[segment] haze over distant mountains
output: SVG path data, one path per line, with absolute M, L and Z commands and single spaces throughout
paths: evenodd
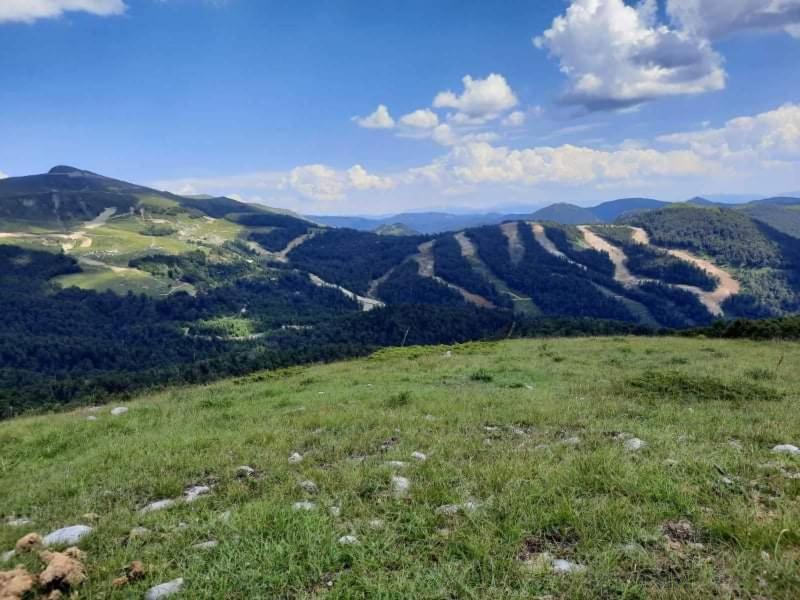
M 652 210 L 672 205 L 689 204 L 697 206 L 765 206 L 795 205 L 800 201 L 800 192 L 771 197 L 748 195 L 720 194 L 694 197 L 683 203 L 672 203 L 651 198 L 633 197 L 607 201 L 594 206 L 584 207 L 569 203 L 561 202 L 528 211 L 510 212 L 499 211 L 454 213 L 444 212 L 410 212 L 378 217 L 364 216 L 313 215 L 306 217 L 319 224 L 334 227 L 343 227 L 364 231 L 377 231 L 391 225 L 405 226 L 408 230 L 426 234 L 432 234 L 517 220 L 551 221 L 567 225 L 612 223 L 621 217 L 632 215 L 647 210 Z M 795 210 L 789 217 L 800 216 Z

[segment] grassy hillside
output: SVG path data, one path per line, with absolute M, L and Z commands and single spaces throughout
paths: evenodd
M 138 598 L 152 585 L 183 576 L 185 598 L 556 598 L 797 598 L 800 593 L 800 458 L 770 452 L 775 444 L 799 443 L 800 415 L 796 408 L 800 377 L 800 344 L 692 339 L 605 338 L 513 342 L 389 350 L 363 360 L 259 374 L 202 387 L 169 390 L 128 403 L 129 413 L 112 417 L 107 409 L 26 418 L 0 423 L 0 505 L 5 516 L 29 517 L 32 525 L 0 525 L 0 551 L 10 550 L 23 534 L 81 523 L 95 528 L 79 545 L 85 551 L 88 579 L 79 590 L 81 598 Z M 211 485 L 211 493 L 195 502 L 145 514 L 138 511 L 153 500 L 180 497 L 188 485 Z M 144 562 L 145 578 L 117 589 L 111 584 L 134 559 Z M 551 558 L 579 565 L 579 572 L 555 574 Z M 38 559 L 28 553 L 10 560 L 39 572 Z M 648 444 L 639 450 L 625 449 L 632 435 Z M 292 510 L 299 501 L 312 501 L 312 511 Z M 397 476 L 407 478 L 408 492 L 399 493 Z M 236 476 L 240 464 L 254 468 L 254 474 Z M 304 480 L 315 482 L 317 493 L 299 487 Z M 342 536 L 354 536 L 357 544 L 343 544 Z M 219 542 L 214 548 L 194 546 L 206 541 Z M 287 460 L 297 451 L 302 462 Z

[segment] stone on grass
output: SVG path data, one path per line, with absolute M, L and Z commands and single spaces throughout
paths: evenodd
M 341 508 L 338 506 L 332 506 L 327 510 L 329 510 L 329 514 L 333 517 L 339 517 L 341 514 Z
M 743 445 L 740 441 L 735 439 L 731 439 L 728 443 L 728 445 L 732 448 L 736 450 L 741 450 L 743 449 Z
M 781 444 L 773 447 L 772 452 L 775 453 L 787 454 L 795 456 L 800 456 L 800 448 L 791 444 Z
M 72 546 L 78 544 L 81 539 L 91 533 L 93 530 L 92 528 L 84 525 L 75 525 L 59 529 L 50 533 L 43 538 L 43 544 L 46 546 Z
M 552 562 L 552 568 L 555 573 L 565 574 L 582 572 L 586 570 L 586 566 L 564 559 L 554 559 Z
M 243 465 L 236 468 L 236 476 L 240 478 L 244 478 L 255 477 L 256 473 L 255 469 L 247 465 Z
M 381 530 L 384 528 L 385 524 L 383 520 L 379 519 L 373 519 L 369 521 L 369 525 L 371 529 L 377 530 Z
M 164 499 L 162 500 L 156 501 L 148 504 L 142 508 L 139 512 L 141 514 L 146 514 L 151 512 L 155 512 L 169 508 L 175 505 L 176 501 L 173 499 Z
M 33 524 L 33 521 L 31 519 L 23 517 L 9 517 L 5 522 L 5 524 L 11 527 L 23 527 L 28 526 Z
M 300 454 L 296 452 L 295 452 L 288 457 L 288 462 L 291 464 L 297 464 L 301 462 L 302 462 L 304 457 Z
M 304 480 L 298 484 L 304 491 L 310 494 L 317 494 L 319 490 L 317 485 L 313 481 L 309 480 Z
M 426 461 L 427 459 L 427 455 L 421 452 L 417 451 L 416 451 L 411 454 L 412 459 L 413 458 L 419 461 Z
M 393 476 L 391 479 L 391 483 L 392 491 L 395 497 L 402 497 L 408 494 L 410 487 L 411 483 L 407 478 L 398 476 Z
M 634 452 L 644 448 L 648 445 L 646 442 L 636 437 L 625 440 L 624 445 L 625 450 Z
M 16 551 L 14 550 L 10 550 L 0 554 L 0 562 L 4 563 L 9 561 L 16 555 Z
M 461 506 L 457 504 L 446 504 L 448 505 L 443 505 L 437 508 L 435 512 L 440 515 L 451 516 L 456 515 L 461 510 Z
M 338 543 L 344 545 L 356 545 L 360 542 L 357 537 L 352 535 L 346 535 L 339 538 Z
M 120 416 L 125 414 L 130 410 L 126 407 L 125 407 L 119 406 L 121 407 L 116 407 L 111 410 L 110 413 L 113 416 Z
M 189 487 L 184 493 L 184 501 L 188 503 L 193 502 L 197 500 L 201 497 L 207 495 L 211 492 L 211 488 L 209 486 L 201 485 L 198 485 Z
M 209 540 L 192 545 L 192 549 L 205 550 L 212 549 L 219 545 L 217 540 Z
M 295 502 L 292 506 L 293 510 L 300 511 L 312 511 L 316 509 L 316 504 L 312 502 L 308 501 L 301 501 Z
M 94 415 L 90 415 L 86 417 L 87 422 L 88 421 L 97 421 L 98 419 L 98 417 Z
M 392 461 L 388 461 L 386 464 L 392 468 L 396 468 L 400 469 L 405 467 L 407 463 L 403 461 L 393 460 Z
M 184 584 L 183 578 L 179 578 L 168 582 L 157 585 L 149 589 L 145 595 L 145 600 L 159 600 L 159 599 L 174 595 L 180 592 Z

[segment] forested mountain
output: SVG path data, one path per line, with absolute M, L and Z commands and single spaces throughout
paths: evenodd
M 791 203 L 749 205 L 735 209 L 684 204 L 664 207 L 658 201 L 640 198 L 615 201 L 590 209 L 558 208 L 586 219 L 570 225 L 519 214 L 504 222 L 431 235 L 389 235 L 324 226 L 288 213 L 224 198 L 178 196 L 69 167 L 56 167 L 47 174 L 0 180 L 0 415 L 119 393 L 171 381 L 202 381 L 229 373 L 362 354 L 382 345 L 460 341 L 513 334 L 651 330 L 704 326 L 719 318 L 781 316 L 800 310 L 800 240 L 770 224 L 760 211 L 772 207 L 793 210 Z

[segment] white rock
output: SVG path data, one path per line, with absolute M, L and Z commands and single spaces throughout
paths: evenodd
M 461 506 L 457 504 L 450 504 L 446 505 L 443 505 L 437 508 L 435 512 L 437 514 L 449 516 L 456 515 L 461 510 Z
M 555 559 L 552 563 L 552 568 L 555 573 L 565 573 L 563 574 L 581 572 L 586 571 L 586 567 L 584 565 L 578 564 L 568 560 L 560 559 Z
M 180 530 L 188 529 L 189 527 L 189 525 L 187 523 L 183 522 L 179 522 L 175 527 L 175 529 Z
M 346 535 L 339 538 L 338 543 L 344 545 L 356 545 L 360 543 L 357 537 L 352 535 Z
M 772 450 L 773 453 L 780 453 L 792 455 L 800 455 L 800 449 L 796 446 L 789 444 L 784 444 L 780 445 L 776 445 Z
M 292 506 L 293 510 L 311 511 L 316 509 L 316 504 L 312 502 L 308 501 L 301 501 L 299 502 L 295 502 Z
M 116 416 L 120 416 L 125 414 L 130 410 L 126 407 L 114 407 L 110 412 L 111 415 Z
M 561 443 L 565 445 L 570 445 L 575 446 L 581 444 L 581 440 L 578 436 L 574 436 L 569 438 L 564 439 Z
M 461 509 L 465 512 L 473 512 L 479 508 L 480 504 L 473 500 L 469 500 L 461 505 Z
M 341 508 L 337 506 L 332 506 L 327 510 L 329 510 L 329 514 L 334 517 L 339 517 L 341 514 Z
M 246 478 L 255 476 L 256 472 L 253 468 L 247 465 L 243 465 L 236 468 L 236 476 L 242 478 Z
M 733 439 L 728 442 L 729 446 L 734 449 L 738 450 L 742 450 L 744 448 L 743 447 L 740 441 L 735 439 Z
M 148 590 L 145 596 L 145 600 L 157 600 L 179 593 L 185 583 L 182 577 L 174 580 L 154 586 Z
M 400 469 L 405 467 L 407 463 L 403 461 L 394 460 L 386 462 L 387 466 L 394 468 Z
M 33 520 L 23 517 L 19 517 L 15 518 L 11 517 L 5 521 L 6 525 L 13 527 L 22 527 L 27 526 L 33 524 Z
M 83 525 L 75 525 L 56 530 L 44 537 L 43 542 L 44 546 L 59 545 L 69 546 L 76 545 L 84 537 L 92 532 L 93 528 Z
M 384 528 L 385 524 L 383 520 L 379 519 L 373 519 L 369 521 L 369 524 L 370 528 L 377 530 L 381 530 Z
M 16 554 L 15 550 L 11 550 L 0 554 L 0 562 L 4 563 L 10 561 Z
M 209 540 L 204 542 L 203 542 L 192 545 L 193 549 L 203 550 L 212 549 L 218 546 L 218 541 L 214 540 Z
M 310 494 L 316 494 L 319 490 L 317 485 L 313 481 L 309 480 L 304 480 L 298 484 L 304 491 Z
M 88 407 L 87 410 L 88 412 L 93 413 L 99 412 L 102 408 L 101 406 L 90 406 L 92 407 Z
M 140 509 L 140 514 L 144 514 L 158 511 L 173 507 L 177 502 L 173 499 L 165 499 L 153 502 Z
M 393 476 L 391 479 L 391 485 L 393 494 L 397 497 L 402 497 L 406 495 L 409 491 L 411 483 L 407 478 L 398 476 Z
M 426 461 L 427 459 L 427 455 L 421 452 L 417 451 L 416 451 L 411 454 L 412 459 L 413 458 L 419 461 Z
M 628 451 L 637 451 L 646 447 L 648 443 L 636 437 L 625 440 L 624 444 L 624 448 Z
M 98 419 L 98 417 L 94 415 L 90 415 L 86 417 L 87 422 L 88 421 L 97 421 Z
M 188 503 L 193 502 L 197 500 L 201 497 L 207 495 L 211 492 L 211 488 L 209 486 L 199 485 L 197 486 L 193 486 L 187 489 L 184 493 L 184 501 Z
M 296 452 L 295 452 L 289 457 L 288 462 L 291 464 L 297 464 L 301 462 L 302 462 L 304 457 L 300 454 Z

